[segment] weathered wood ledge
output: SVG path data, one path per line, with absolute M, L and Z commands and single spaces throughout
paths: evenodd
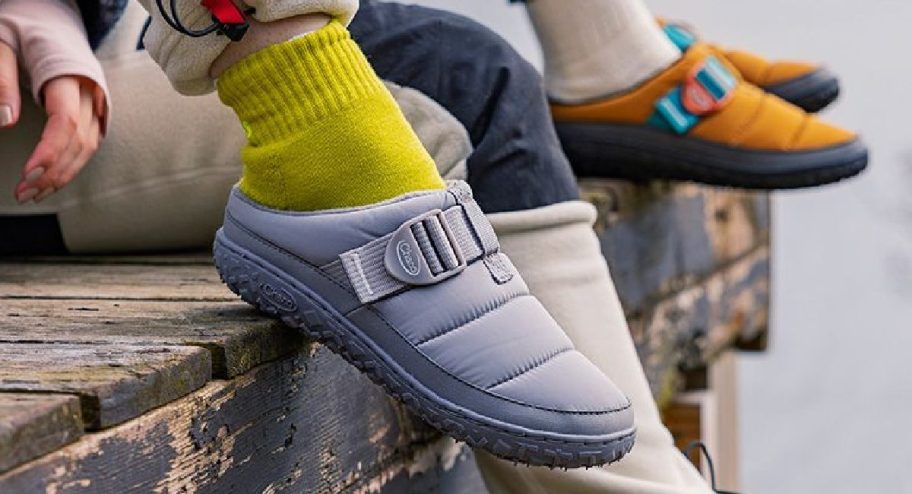
M 242 303 L 221 284 L 207 254 L 194 255 L 51 258 L 0 261 L 0 493 L 255 492 L 484 492 L 470 452 L 429 429 L 338 357 Z M 769 196 L 680 184 L 635 185 L 605 181 L 586 181 L 582 194 L 599 208 L 597 229 L 650 382 L 662 405 L 669 402 L 681 387 L 684 371 L 702 366 L 729 347 L 761 349 L 765 343 L 769 289 Z

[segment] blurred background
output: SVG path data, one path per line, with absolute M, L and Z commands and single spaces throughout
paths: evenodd
M 770 349 L 765 353 L 738 357 L 741 487 L 745 493 L 797 494 L 810 492 L 835 494 L 869 492 L 912 493 L 912 477 L 906 473 L 912 462 L 912 433 L 906 429 L 912 406 L 912 331 L 907 330 L 912 317 L 912 144 L 912 93 L 908 89 L 912 68 L 906 48 L 912 45 L 908 22 L 912 17 L 912 3 L 904 0 L 849 1 L 767 0 L 760 2 L 725 2 L 717 0 L 646 0 L 655 14 L 694 24 L 707 39 L 774 58 L 794 58 L 822 62 L 841 77 L 841 100 L 823 114 L 827 119 L 861 132 L 872 150 L 871 168 L 858 179 L 813 190 L 775 193 L 773 204 L 773 287 Z M 523 8 L 489 0 L 425 0 L 412 2 L 468 15 L 496 30 L 540 69 L 541 57 Z

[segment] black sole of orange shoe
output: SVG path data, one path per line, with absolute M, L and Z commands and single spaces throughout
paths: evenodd
M 813 151 L 786 152 L 745 150 L 687 136 L 680 136 L 646 126 L 558 122 L 555 125 L 563 147 L 577 176 L 619 179 L 636 181 L 669 180 L 689 181 L 713 185 L 762 190 L 800 188 L 817 186 L 842 180 L 858 174 L 867 167 L 868 151 L 865 145 L 858 139 L 840 145 Z
M 838 98 L 840 90 L 838 78 L 827 70 L 822 68 L 800 77 L 779 83 L 763 87 L 762 89 L 783 99 L 797 106 L 810 113 L 816 113 L 829 105 Z

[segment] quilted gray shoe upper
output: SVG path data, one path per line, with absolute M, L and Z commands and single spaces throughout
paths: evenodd
M 508 258 L 500 252 L 494 232 L 473 200 L 467 184 L 455 182 L 446 190 L 415 193 L 369 207 L 308 213 L 278 211 L 259 206 L 235 188 L 229 200 L 223 232 L 226 240 L 281 270 L 292 281 L 312 293 L 326 310 L 351 323 L 416 386 L 465 416 L 499 424 L 515 430 L 570 437 L 601 438 L 633 428 L 633 415 L 628 401 L 606 376 L 578 352 L 552 317 L 529 291 Z

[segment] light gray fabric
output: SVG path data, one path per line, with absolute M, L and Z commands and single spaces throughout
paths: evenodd
M 540 396 L 538 404 L 543 407 L 559 409 L 567 406 L 565 401 L 567 396 L 573 396 L 581 412 L 604 409 L 606 400 L 611 402 L 608 408 L 619 409 L 630 405 L 626 398 L 619 398 L 619 394 L 613 393 L 614 385 L 606 378 L 602 380 L 587 379 L 583 377 L 598 372 L 597 368 L 578 351 L 572 350 L 572 345 L 570 349 L 548 354 L 520 373 L 514 375 L 489 388 L 489 391 L 508 397 L 522 397 L 531 395 Z
M 467 185 L 462 182 L 455 182 L 448 188 L 459 204 L 442 211 L 433 211 L 412 219 L 399 227 L 395 232 L 339 255 L 346 274 L 360 300 L 364 303 L 373 302 L 412 285 L 426 285 L 438 283 L 447 277 L 454 275 L 466 265 L 484 256 L 485 265 L 498 283 L 504 283 L 512 277 L 512 271 L 507 264 L 500 262 L 487 262 L 488 258 L 497 256 L 499 247 L 492 228 L 473 199 Z
M 458 375 L 489 390 L 495 390 L 499 384 L 509 380 L 559 353 L 573 350 L 572 344 L 563 332 L 548 331 L 552 319 L 542 309 L 535 298 L 525 294 L 514 298 L 474 320 L 458 326 L 418 345 L 423 351 L 446 363 Z M 519 341 L 523 342 L 523 352 L 513 351 Z M 502 372 L 491 372 L 492 364 L 500 367 Z M 491 364 L 495 358 L 500 361 Z
M 362 302 L 367 303 L 376 301 L 409 285 L 424 285 L 436 283 L 442 277 L 452 273 L 462 265 L 457 259 L 461 256 L 466 263 L 480 258 L 483 252 L 476 239 L 475 228 L 464 213 L 462 207 L 457 205 L 437 214 L 417 218 L 401 226 L 394 232 L 355 249 L 342 253 L 340 257 L 348 278 Z M 460 231 L 460 235 L 454 235 L 453 243 L 443 230 L 443 221 L 450 231 Z M 437 225 L 433 241 L 429 233 L 429 225 Z M 403 268 L 404 261 L 412 264 L 410 269 Z
M 417 345 L 430 340 L 452 329 L 464 325 L 512 300 L 529 292 L 521 277 L 515 277 L 505 284 L 495 284 L 486 290 L 466 290 L 453 284 L 443 283 L 422 288 L 422 293 L 403 292 L 397 296 L 375 302 L 374 306 L 384 313 L 389 314 L 389 320 L 406 339 Z M 459 276 L 462 286 L 483 286 L 490 283 L 490 274 L 485 266 L 478 263 L 468 266 Z M 425 297 L 448 302 L 440 304 L 428 304 L 420 302 Z
M 308 212 L 277 211 L 258 205 L 234 188 L 226 212 L 258 236 L 269 239 L 278 246 L 292 252 L 312 264 L 325 265 L 337 260 L 341 253 L 360 247 L 395 230 L 403 223 L 429 210 L 449 208 L 456 204 L 452 196 L 444 193 L 414 193 L 363 208 L 357 208 Z
M 481 244 L 484 254 L 484 262 L 498 283 L 504 283 L 510 280 L 515 269 L 506 257 L 498 253 L 499 245 L 495 232 L 477 203 L 471 199 L 471 189 L 467 185 L 454 191 L 458 202 L 462 205 L 472 224 L 476 226 L 477 237 Z
M 528 291 L 520 276 L 501 252 L 492 227 L 474 204 L 468 185 L 456 182 L 448 190 L 416 193 L 369 207 L 314 213 L 299 213 L 269 210 L 245 198 L 236 188 L 232 193 L 226 213 L 224 236 L 235 245 L 268 262 L 307 287 L 316 289 L 321 297 L 391 352 L 405 352 L 396 361 L 425 386 L 439 391 L 447 401 L 502 422 L 537 430 L 586 435 L 596 431 L 632 431 L 628 401 L 620 392 L 584 393 L 579 386 L 560 390 L 561 380 L 573 380 L 599 389 L 612 390 L 612 383 L 575 350 L 559 326 Z M 407 284 L 367 304 L 357 298 L 358 283 L 346 263 L 346 254 L 359 251 L 375 261 L 360 268 L 370 277 L 381 265 L 379 252 L 389 253 L 390 239 L 402 231 L 412 232 L 410 221 L 427 215 L 441 221 L 439 229 L 433 221 L 423 223 L 431 248 L 440 251 L 435 242 L 444 242 L 473 254 L 465 257 L 467 266 L 452 277 L 427 285 Z M 551 394 L 546 397 L 524 383 L 532 379 L 545 384 Z M 494 274 L 482 259 L 494 257 L 500 271 Z M 441 267 L 453 263 L 451 256 L 443 255 L 439 260 Z M 559 356 L 577 355 L 569 360 Z M 414 250 L 420 249 L 415 238 Z M 521 377 L 532 372 L 528 380 Z

